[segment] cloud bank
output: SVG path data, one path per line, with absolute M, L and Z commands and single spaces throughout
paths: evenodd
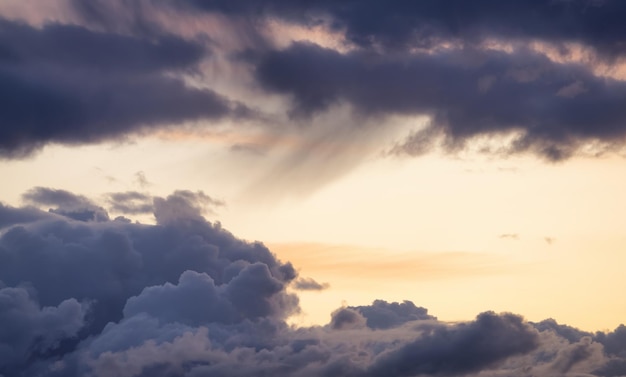
M 199 120 L 218 120 L 224 118 L 245 116 L 246 108 L 208 89 L 193 88 L 184 83 L 181 75 L 191 72 L 210 51 L 203 43 L 168 34 L 153 33 L 147 37 L 92 30 L 86 26 L 51 23 L 39 28 L 20 22 L 0 18 L 0 97 L 5 105 L 0 112 L 0 157 L 18 158 L 30 155 L 39 148 L 49 143 L 80 144 L 116 139 L 156 127 Z
M 597 154 L 622 148 L 626 135 L 626 116 L 621 102 L 626 95 L 624 79 L 626 28 L 621 20 L 626 8 L 620 0 L 545 0 L 509 3 L 492 0 L 467 2 L 456 0 L 382 1 L 378 0 L 300 1 L 269 0 L 253 1 L 186 0 L 174 3 L 154 0 L 112 1 L 59 1 L 73 18 L 35 25 L 19 19 L 3 19 L 0 23 L 0 79 L 5 105 L 0 113 L 0 157 L 21 158 L 49 143 L 80 144 L 121 138 L 162 127 L 180 127 L 189 122 L 202 121 L 207 125 L 226 120 L 254 120 L 271 135 L 277 131 L 265 121 L 302 138 L 301 148 L 324 148 L 307 144 L 306 140 L 317 133 L 306 129 L 320 126 L 313 119 L 343 106 L 351 109 L 352 120 L 344 120 L 324 131 L 325 139 L 349 145 L 374 130 L 395 134 L 392 117 L 427 117 L 427 125 L 404 130 L 405 139 L 391 145 L 378 146 L 394 155 L 417 156 L 435 149 L 453 152 L 469 149 L 480 138 L 501 140 L 495 146 L 481 148 L 482 153 L 501 154 L 532 153 L 551 161 L 559 161 L 583 152 Z M 309 31 L 312 37 L 284 37 L 293 29 Z M 265 106 L 266 95 L 279 96 L 281 103 Z M 383 139 L 374 136 L 364 141 L 370 144 Z M 232 82 L 225 92 L 223 81 Z M 219 33 L 224 28 L 238 32 Z
M 299 279 L 293 265 L 278 260 L 262 243 L 243 241 L 201 217 L 202 202 L 194 201 L 188 191 L 180 191 L 168 197 L 155 199 L 156 225 L 133 223 L 119 219 L 78 217 L 63 208 L 90 209 L 94 201 L 67 191 L 37 188 L 24 195 L 33 206 L 19 208 L 0 205 L 0 316 L 3 324 L 0 334 L 0 375 L 9 376 L 274 376 L 453 376 L 461 375 L 514 376 L 594 375 L 615 376 L 626 373 L 626 331 L 622 325 L 612 332 L 591 334 L 550 320 L 531 324 L 516 314 L 485 312 L 468 322 L 444 323 L 411 302 L 393 303 L 378 299 L 370 305 L 339 308 L 331 316 L 328 325 L 296 328 L 287 324 L 287 318 L 299 312 L 298 297 L 287 288 L 311 287 L 313 279 Z M 41 211 L 34 206 L 52 206 L 51 211 Z M 133 193 L 117 199 L 136 198 Z

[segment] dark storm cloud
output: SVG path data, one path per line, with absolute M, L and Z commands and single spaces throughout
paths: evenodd
M 309 118 L 343 104 L 352 105 L 356 111 L 355 125 L 366 117 L 385 128 L 388 115 L 424 115 L 430 118 L 431 127 L 415 132 L 391 149 L 391 154 L 418 156 L 432 150 L 434 145 L 449 151 L 463 150 L 471 138 L 480 136 L 495 137 L 516 131 L 518 136 L 509 145 L 480 149 L 498 155 L 531 152 L 552 161 L 563 160 L 577 153 L 585 146 L 593 146 L 592 154 L 623 146 L 626 133 L 626 114 L 621 104 L 626 95 L 626 84 L 622 81 L 597 76 L 593 68 L 596 63 L 622 64 L 626 48 L 626 28 L 621 20 L 626 11 L 626 4 L 618 0 L 547 0 L 504 2 L 496 0 L 465 1 L 457 0 L 393 0 L 287 1 L 279 0 L 227 2 L 216 0 L 189 0 L 194 7 L 228 16 L 258 19 L 281 19 L 301 25 L 322 25 L 346 39 L 353 49 L 346 53 L 299 43 L 281 51 L 267 52 L 252 64 L 260 86 L 269 91 L 285 94 L 292 100 L 291 114 Z M 536 41 L 548 42 L 566 63 L 573 52 L 568 42 L 575 42 L 597 53 L 584 64 L 557 63 L 528 47 Z M 486 49 L 484 42 L 495 40 L 514 49 L 497 51 Z
M 509 145 L 483 152 L 506 154 L 530 151 L 555 162 L 578 152 L 582 146 L 598 143 L 596 153 L 623 145 L 626 126 L 622 100 L 626 95 L 624 82 L 596 76 L 591 66 L 596 63 L 621 64 L 625 50 L 626 27 L 622 21 L 626 5 L 620 0 L 536 0 L 523 2 L 438 0 L 371 0 L 307 1 L 268 0 L 254 1 L 188 0 L 184 2 L 142 1 L 95 1 L 73 0 L 68 2 L 77 15 L 77 25 L 48 24 L 41 29 L 7 20 L 0 22 L 0 97 L 5 105 L 0 112 L 0 157 L 23 158 L 47 143 L 79 144 L 114 139 L 155 127 L 204 120 L 260 118 L 250 107 L 207 89 L 187 87 L 179 75 L 199 71 L 200 63 L 207 59 L 209 45 L 232 66 L 243 70 L 241 56 L 251 57 L 247 62 L 262 89 L 287 95 L 293 100 L 290 114 L 307 117 L 343 104 L 352 105 L 357 115 L 350 124 L 374 123 L 386 128 L 387 115 L 428 116 L 432 125 L 414 133 L 391 149 L 392 154 L 421 155 L 439 143 L 448 151 L 461 150 L 473 136 L 498 136 L 515 131 L 520 135 Z M 344 54 L 312 45 L 296 44 L 284 50 L 272 51 L 276 45 L 263 24 L 278 19 L 304 26 L 322 25 L 344 38 L 353 49 Z M 211 35 L 192 40 L 175 33 L 187 33 L 183 24 L 174 27 L 170 24 L 198 16 L 198 9 L 221 14 L 220 22 L 245 25 L 247 37 L 234 37 L 258 42 L 244 44 L 252 51 L 231 51 L 237 43 L 213 40 Z M 598 53 L 587 61 L 588 66 L 553 62 L 541 53 L 524 50 L 531 41 L 549 41 L 565 61 L 572 52 L 566 42 L 576 42 Z M 513 45 L 513 52 L 488 50 L 482 42 L 495 40 Z M 169 27 L 163 16 L 171 14 Z
M 22 23 L 0 19 L 0 29 L 3 63 L 11 62 L 46 66 L 51 65 L 79 69 L 89 69 L 106 73 L 141 73 L 158 72 L 162 70 L 188 68 L 193 67 L 208 51 L 200 44 L 171 35 L 160 35 L 153 41 L 131 36 L 92 31 L 84 27 L 58 24 L 49 24 L 41 30 Z
M 532 324 L 513 314 L 480 313 L 473 321 L 454 323 L 440 322 L 425 309 L 407 301 L 401 303 L 376 300 L 370 305 L 343 307 L 333 313 L 329 325 L 297 328 L 286 323 L 288 316 L 299 313 L 298 297 L 286 291 L 298 280 L 293 265 L 279 261 L 263 244 L 241 241 L 218 225 L 209 223 L 200 215 L 209 196 L 200 192 L 178 191 L 168 197 L 155 199 L 156 226 L 113 220 L 83 222 L 64 216 L 29 208 L 0 207 L 0 316 L 0 376 L 101 377 L 177 376 L 184 377 L 229 376 L 331 376 L 366 377 L 391 376 L 448 376 L 478 373 L 485 376 L 621 375 L 626 364 L 626 332 L 622 326 L 609 333 L 590 334 L 549 320 Z M 73 207 L 92 205 L 90 199 L 62 190 L 35 188 L 24 196 L 34 204 Z M 117 200 L 145 199 L 139 192 L 116 193 Z
M 145 38 L 93 31 L 81 26 L 50 24 L 39 29 L 16 21 L 0 20 L 0 98 L 3 104 L 0 114 L 0 157 L 17 158 L 27 155 L 47 143 L 79 144 L 117 138 L 152 127 L 202 119 L 215 120 L 230 116 L 242 116 L 248 112 L 243 105 L 239 105 L 211 91 L 188 87 L 175 75 L 192 71 L 206 55 L 206 49 L 201 43 L 162 33 Z
M 73 298 L 65 300 L 55 306 L 41 308 L 31 295 L 27 288 L 19 287 L 0 288 L 0 320 L 3 325 L 0 329 L 0 372 L 6 367 L 11 367 L 25 363 L 31 357 L 59 347 L 61 340 L 77 336 L 79 329 L 83 328 L 87 309 L 87 305 L 82 305 Z
M 596 335 L 596 340 L 603 344 L 607 353 L 611 355 L 614 355 L 626 358 L 626 326 L 621 325 L 612 332 L 606 333 L 600 333 Z
M 461 375 L 480 370 L 489 365 L 516 354 L 528 353 L 539 346 L 537 334 L 525 324 L 520 317 L 508 314 L 502 315 L 496 315 L 492 313 L 483 313 L 477 317 L 476 321 L 451 328 L 444 328 L 435 329 L 433 333 L 405 345 L 396 350 L 381 355 L 370 368 L 368 375 L 375 376 L 383 376 L 392 375 L 396 376 L 435 375 Z
M 286 94 L 293 100 L 293 114 L 306 117 L 341 103 L 351 104 L 359 116 L 378 117 L 383 121 L 385 115 L 428 115 L 431 119 L 428 128 L 416 132 L 394 148 L 392 153 L 418 155 L 429 151 L 439 138 L 444 138 L 443 145 L 450 150 L 462 148 L 471 137 L 500 135 L 516 131 L 520 136 L 498 153 L 532 151 L 550 160 L 561 160 L 575 153 L 580 144 L 590 142 L 613 144 L 622 142 L 626 134 L 626 109 L 621 105 L 626 95 L 626 82 L 596 77 L 585 67 L 574 64 L 558 64 L 539 54 L 522 49 L 512 53 L 490 50 L 453 50 L 430 54 L 418 53 L 394 58 L 374 53 L 352 52 L 344 54 L 312 44 L 297 43 L 286 49 L 266 54 L 259 62 L 256 71 L 259 82 L 268 90 Z
M 24 208 L 19 209 L 0 203 L 0 229 L 4 228 L 4 227 L 22 223 L 29 223 L 38 220 L 48 218 L 52 215 L 42 212 L 34 207 Z
M 219 0 L 187 0 L 192 4 L 201 9 L 233 15 L 244 15 L 250 17 L 280 17 L 287 20 L 312 25 L 318 23 L 327 22 L 331 28 L 344 31 L 347 39 L 351 42 L 366 48 L 376 45 L 397 49 L 413 47 L 430 47 L 445 40 L 460 40 L 466 42 L 478 42 L 486 38 L 513 39 L 538 39 L 557 43 L 576 42 L 586 44 L 610 56 L 620 55 L 626 52 L 626 28 L 621 20 L 626 11 L 626 4 L 619 0 L 555 0 L 510 1 L 488 0 L 469 1 L 459 0 L 394 0 L 390 1 L 374 0 L 312 0 L 308 1 L 264 0 L 223 1 Z
M 14 344 L 19 354 L 0 364 L 0 373 L 13 373 L 45 357 L 48 353 L 69 352 L 63 339 L 78 337 L 71 349 L 81 340 L 98 334 L 108 322 L 117 322 L 124 317 L 146 312 L 165 322 L 175 320 L 193 324 L 216 322 L 232 324 L 250 320 L 259 321 L 264 318 L 280 320 L 297 310 L 297 298 L 285 292 L 285 286 L 296 277 L 292 265 L 280 263 L 261 243 L 245 243 L 196 215 L 201 209 L 184 208 L 195 204 L 190 198 L 206 199 L 206 195 L 182 191 L 161 200 L 161 205 L 155 206 L 155 218 L 167 220 L 162 224 L 151 226 L 115 221 L 85 223 L 62 217 L 41 216 L 25 224 L 34 209 L 27 209 L 17 225 L 7 228 L 0 236 L 0 280 L 4 286 L 0 309 L 8 311 L 2 326 L 7 330 L 0 333 L 0 343 Z M 64 191 L 37 188 L 25 196 L 38 203 L 70 205 L 85 204 L 85 198 Z M 31 329 L 32 334 L 18 330 L 22 322 Z M 71 323 L 59 322 L 57 331 L 56 312 Z M 87 314 L 81 309 L 80 302 L 88 306 Z M 190 200 L 177 200 L 182 196 Z M 168 214 L 161 216 L 160 209 Z

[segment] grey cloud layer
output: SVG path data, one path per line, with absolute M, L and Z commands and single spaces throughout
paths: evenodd
M 197 16 L 199 10 L 220 15 L 222 22 L 245 23 L 247 34 L 257 32 L 256 44 L 246 44 L 251 50 L 233 54 L 229 64 L 251 71 L 262 90 L 285 95 L 292 100 L 285 112 L 306 117 L 346 103 L 354 108 L 357 118 L 342 127 L 352 127 L 365 117 L 384 128 L 389 115 L 427 116 L 432 120 L 429 128 L 416 132 L 392 149 L 395 154 L 417 155 L 430 151 L 435 138 L 449 150 L 461 149 L 476 136 L 496 136 L 515 131 L 519 136 L 497 153 L 533 152 L 551 160 L 562 160 L 578 152 L 583 145 L 593 144 L 602 149 L 624 146 L 626 119 L 622 104 L 626 91 L 624 81 L 597 76 L 591 65 L 597 63 L 624 64 L 626 28 L 621 20 L 626 13 L 626 5 L 620 0 L 523 1 L 393 0 L 288 1 L 284 0 L 239 1 L 191 0 L 175 3 L 137 0 L 112 2 L 73 0 L 67 3 L 80 17 L 78 25 L 52 24 L 39 28 L 8 20 L 0 21 L 0 96 L 5 104 L 0 112 L 0 156 L 21 157 L 48 143 L 86 143 L 121 137 L 157 126 L 175 126 L 187 121 L 261 117 L 247 106 L 209 90 L 194 89 L 184 84 L 179 75 L 197 70 L 210 51 L 229 47 L 207 35 L 195 38 L 175 34 L 182 28 L 166 28 L 154 14 Z M 301 42 L 278 50 L 263 26 L 265 21 L 276 19 L 305 26 L 321 25 L 340 35 L 353 50 L 345 53 Z M 598 55 L 587 64 L 557 63 L 540 53 L 526 48 L 535 40 L 550 43 L 564 56 L 569 55 L 569 42 L 580 44 Z M 513 50 L 486 50 L 483 42 L 496 40 L 514 45 Z
M 211 91 L 188 87 L 176 76 L 194 69 L 208 51 L 202 44 L 166 34 L 151 35 L 149 39 L 135 36 L 93 31 L 81 26 L 50 24 L 40 29 L 19 22 L 0 19 L 0 95 L 3 105 L 0 111 L 0 157 L 22 157 L 48 143 L 80 144 L 117 138 L 152 127 L 203 119 L 214 120 L 231 116 L 236 117 L 245 115 L 247 109 Z
M 189 1 L 202 10 L 252 17 L 278 17 L 292 22 L 310 25 L 321 23 L 342 34 L 354 48 L 351 52 L 344 53 L 310 44 L 297 43 L 283 50 L 268 51 L 254 62 L 256 76 L 262 87 L 269 91 L 285 94 L 292 100 L 291 114 L 309 116 L 346 103 L 354 107 L 358 117 L 378 117 L 380 128 L 385 126 L 385 115 L 429 116 L 430 127 L 417 131 L 391 149 L 391 153 L 417 156 L 430 151 L 437 143 L 449 151 L 463 149 L 472 138 L 479 136 L 500 136 L 511 131 L 518 135 L 510 144 L 487 152 L 507 154 L 531 152 L 553 161 L 565 159 L 578 152 L 585 145 L 594 144 L 598 153 L 623 145 L 626 134 L 626 113 L 622 104 L 626 96 L 626 84 L 622 81 L 596 76 L 591 67 L 594 63 L 624 64 L 626 28 L 621 20 L 626 14 L 626 5 L 619 0 L 596 1 L 581 0 L 565 1 L 544 0 L 505 2 L 495 0 L 465 1 L 456 0 L 386 1 L 371 0 L 309 1 L 286 1 L 276 0 L 227 2 L 207 0 Z M 577 43 L 597 53 L 593 64 L 555 63 L 542 54 L 526 48 L 534 41 L 553 43 L 564 57 L 571 53 L 566 43 Z M 484 42 L 494 40 L 504 43 L 514 43 L 513 51 L 484 49 Z M 448 43 L 449 48 L 437 51 L 443 43 Z
M 480 0 L 468 2 L 463 0 L 393 0 L 389 1 L 371 0 L 304 0 L 300 1 L 278 0 L 243 0 L 234 2 L 218 0 L 187 0 L 193 5 L 200 9 L 234 15 L 281 17 L 290 21 L 310 24 L 328 22 L 333 29 L 345 31 L 348 40 L 366 48 L 376 44 L 388 47 L 403 49 L 416 46 L 429 47 L 444 40 L 455 39 L 472 42 L 491 37 L 504 38 L 533 38 L 556 42 L 581 42 L 612 56 L 625 54 L 626 27 L 621 20 L 626 11 L 626 4 L 618 0 L 595 1 L 591 0 L 568 0 L 562 1 L 540 0 L 505 2 L 494 0 Z
M 498 51 L 458 50 L 435 53 L 418 53 L 395 58 L 373 53 L 358 51 L 344 54 L 314 45 L 298 43 L 285 50 L 268 53 L 257 66 L 256 73 L 260 83 L 269 90 L 287 94 L 292 98 L 294 114 L 307 116 L 343 102 L 351 104 L 358 113 L 367 116 L 382 116 L 392 114 L 417 115 L 429 115 L 431 119 L 430 127 L 411 136 L 393 151 L 417 155 L 428 151 L 434 137 L 443 136 L 450 147 L 460 147 L 470 137 L 516 131 L 522 133 L 509 148 L 511 152 L 531 150 L 553 160 L 565 158 L 572 154 L 581 142 L 596 141 L 608 143 L 621 143 L 626 135 L 626 111 L 622 104 L 626 94 L 626 82 L 596 77 L 587 68 L 573 64 L 557 64 L 541 55 L 527 51 L 508 53 Z
M 549 320 L 532 324 L 513 314 L 480 313 L 473 321 L 451 324 L 438 321 L 427 310 L 408 301 L 396 304 L 377 299 L 372 305 L 341 308 L 334 312 L 327 326 L 293 328 L 284 321 L 299 310 L 297 296 L 287 292 L 287 287 L 314 279 L 297 279 L 294 267 L 280 261 L 262 244 L 243 241 L 201 217 L 203 194 L 180 191 L 154 202 L 156 225 L 133 224 L 126 221 L 76 217 L 61 210 L 67 206 L 91 208 L 93 201 L 67 191 L 37 188 L 24 195 L 32 204 L 56 207 L 45 213 L 32 207 L 18 208 L 0 205 L 0 351 L 0 375 L 28 377 L 127 376 L 352 376 L 356 377 L 481 375 L 486 376 L 540 376 L 593 374 L 612 377 L 626 372 L 626 329 L 622 326 L 609 333 L 590 334 Z M 122 193 L 117 199 L 142 199 L 135 193 Z

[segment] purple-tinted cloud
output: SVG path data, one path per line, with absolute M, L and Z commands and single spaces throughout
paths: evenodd
M 210 90 L 192 88 L 184 84 L 179 76 L 194 69 L 209 52 L 202 43 L 163 33 L 145 37 L 94 31 L 82 26 L 58 24 L 51 24 L 38 28 L 19 22 L 0 19 L 0 98 L 3 104 L 0 114 L 0 157 L 11 158 L 26 156 L 47 143 L 80 144 L 115 139 L 156 127 L 203 119 L 210 120 L 246 116 L 246 108 Z
M 626 344 L 623 325 L 613 332 L 592 334 L 548 320 L 532 324 L 513 314 L 481 313 L 475 320 L 451 324 L 440 321 L 410 301 L 399 303 L 377 300 L 371 305 L 341 308 L 334 312 L 329 325 L 298 328 L 287 325 L 286 318 L 299 312 L 298 297 L 286 291 L 298 279 L 293 265 L 279 261 L 263 244 L 241 241 L 220 227 L 209 223 L 200 214 L 202 202 L 190 199 L 207 196 L 180 190 L 154 206 L 157 225 L 145 225 L 116 220 L 80 221 L 67 215 L 30 208 L 0 207 L 0 316 L 3 324 L 0 334 L 0 374 L 7 376 L 175 376 L 189 377 L 270 375 L 275 376 L 445 376 L 479 374 L 489 376 L 542 376 L 587 374 L 613 376 L 626 372 Z M 94 205 L 90 199 L 67 191 L 37 188 L 24 195 L 32 204 L 79 207 Z

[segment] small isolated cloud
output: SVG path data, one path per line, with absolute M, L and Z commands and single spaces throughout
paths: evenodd
M 261 145 L 249 143 L 237 143 L 230 146 L 230 151 L 238 153 L 244 153 L 259 156 L 265 155 L 265 147 Z
M 516 233 L 503 233 L 505 234 L 501 234 L 498 236 L 500 239 L 517 240 L 519 239 L 519 235 Z
M 139 186 L 139 187 L 144 189 L 152 185 L 152 183 L 147 179 L 146 175 L 143 171 L 139 171 L 134 174 L 135 183 Z
M 330 284 L 325 282 L 324 283 L 320 283 L 311 278 L 305 278 L 304 277 L 297 279 L 294 283 L 293 288 L 297 290 L 306 291 L 320 291 L 328 289 L 330 286 Z
M 547 236 L 542 239 L 549 245 L 553 245 L 552 244 L 557 241 L 556 240 L 554 237 L 549 237 Z

